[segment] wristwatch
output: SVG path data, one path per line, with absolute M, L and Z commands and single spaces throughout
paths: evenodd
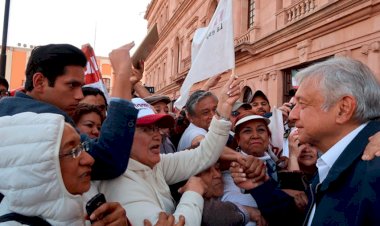
M 216 110 L 215 109 L 215 114 L 219 119 L 220 120 L 230 121 L 230 118 L 226 118 L 226 117 L 220 115 L 220 113 Z

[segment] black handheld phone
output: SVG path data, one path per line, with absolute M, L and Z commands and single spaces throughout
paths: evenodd
M 88 201 L 86 205 L 86 210 L 89 217 L 93 212 L 94 211 L 100 206 L 104 203 L 106 202 L 106 200 L 104 194 L 100 193 L 99 193 L 96 195 Z

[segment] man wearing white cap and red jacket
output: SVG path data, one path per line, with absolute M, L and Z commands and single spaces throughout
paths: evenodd
M 173 214 L 177 222 L 181 214 L 185 217 L 186 225 L 200 226 L 203 208 L 203 195 L 206 189 L 200 178 L 193 176 L 215 164 L 223 150 L 228 137 L 231 124 L 229 117 L 233 105 L 240 95 L 240 90 L 237 79 L 232 77 L 221 90 L 217 109 L 218 115 L 215 115 L 211 123 L 210 128 L 205 138 L 198 147 L 190 151 L 179 152 L 161 155 L 159 147 L 161 140 L 161 136 L 158 131 L 160 127 L 173 125 L 174 121 L 171 116 L 164 114 L 155 114 L 150 105 L 141 99 L 132 99 L 135 106 L 139 111 L 134 139 L 132 146 L 131 156 L 127 170 L 122 176 L 111 181 L 103 181 L 98 188 L 110 201 L 114 200 L 120 202 L 126 210 L 133 226 L 143 225 L 144 219 L 148 219 L 152 224 L 156 224 L 160 212 L 164 211 L 169 214 Z M 169 185 L 188 179 L 188 183 L 179 190 L 184 194 L 176 207 L 169 189 Z

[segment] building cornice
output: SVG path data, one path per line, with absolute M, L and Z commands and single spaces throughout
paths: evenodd
M 338 1 L 336 0 L 328 4 L 311 14 L 299 20 L 293 22 L 281 29 L 261 38 L 253 43 L 249 43 L 245 41 L 238 44 L 235 48 L 235 52 L 245 52 L 252 58 L 261 57 L 271 55 L 289 47 L 290 46 L 295 46 L 301 41 L 322 36 L 333 31 L 335 31 L 347 26 L 369 18 L 372 12 L 380 9 L 380 5 L 378 0 L 375 6 L 372 1 L 355 0 L 347 1 Z M 236 61 L 245 60 L 244 54 L 237 54 L 243 58 Z M 320 21 L 322 17 L 325 21 Z
M 155 7 L 156 3 L 157 5 L 158 0 L 150 0 L 152 1 L 148 4 L 144 17 L 144 19 L 148 20 L 149 14 L 153 12 L 152 11 Z

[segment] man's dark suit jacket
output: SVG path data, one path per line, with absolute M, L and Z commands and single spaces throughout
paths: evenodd
M 346 148 L 331 168 L 326 178 L 320 186 L 316 195 L 317 206 L 312 223 L 313 226 L 322 225 L 361 225 L 365 226 L 380 225 L 380 158 L 377 157 L 370 161 L 362 161 L 361 157 L 365 148 L 368 143 L 368 138 L 380 130 L 380 122 L 376 121 L 372 121 L 362 130 Z
M 350 143 L 339 157 L 330 170 L 325 180 L 318 187 L 318 191 L 316 195 L 317 206 L 311 226 L 329 225 L 360 226 L 369 226 L 380 225 L 380 156 L 370 161 L 362 161 L 361 157 L 365 148 L 368 143 L 368 138 L 380 130 L 380 121 L 370 121 Z M 292 222 L 292 225 L 300 225 L 300 222 L 293 223 L 295 219 L 298 219 L 304 215 L 297 212 L 293 201 L 288 199 L 282 191 L 273 185 L 272 181 L 267 181 L 262 185 L 249 191 L 256 201 L 260 210 L 269 222 L 272 220 L 288 225 L 286 222 Z M 309 202 L 308 208 L 310 212 L 312 207 L 311 198 L 311 190 L 308 190 Z M 304 219 L 304 225 L 307 225 L 309 219 Z

